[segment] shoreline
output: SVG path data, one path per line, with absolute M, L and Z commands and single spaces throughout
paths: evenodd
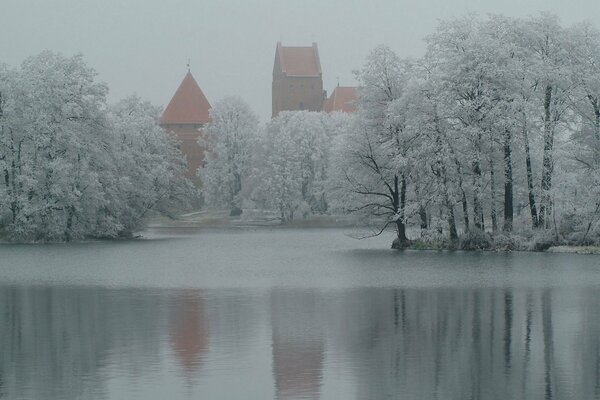
M 553 253 L 568 253 L 572 254 L 595 255 L 600 255 L 600 246 L 574 246 L 562 245 L 560 246 L 553 246 L 546 250 L 546 252 Z
M 259 229 L 263 228 L 278 229 L 343 229 L 358 228 L 356 220 L 343 216 L 322 215 L 314 216 L 304 219 L 298 219 L 281 225 L 280 219 L 273 215 L 262 213 L 247 213 L 242 217 L 230 217 L 227 212 L 212 210 L 203 210 L 180 215 L 175 218 L 169 218 L 162 216 L 153 216 L 147 220 L 146 229 L 192 229 L 196 230 L 209 229 Z M 424 241 L 416 238 L 401 249 L 396 250 L 463 251 L 518 252 L 539 252 L 573 254 L 590 255 L 600 255 L 600 246 L 556 245 L 549 246 L 544 249 L 527 248 L 520 243 L 515 246 L 507 245 L 508 243 L 492 245 L 487 248 L 463 248 L 452 246 L 447 241 Z

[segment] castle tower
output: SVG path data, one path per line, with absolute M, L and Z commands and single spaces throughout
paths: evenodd
M 197 142 L 201 134 L 201 130 L 210 120 L 209 111 L 211 107 L 209 103 L 190 71 L 188 71 L 183 80 L 162 115 L 160 122 L 160 126 L 164 128 L 168 133 L 173 135 L 181 142 L 180 149 L 186 158 L 188 170 L 186 175 L 194 182 L 199 183 L 196 173 L 197 169 L 202 165 L 204 157 L 203 149 Z
M 357 91 L 357 87 L 349 87 L 337 86 L 332 92 L 330 97 L 324 101 L 323 107 L 323 111 L 330 113 L 333 112 L 339 112 L 352 113 L 356 111 Z
M 272 117 L 276 116 L 280 111 L 289 110 L 298 110 L 321 111 L 323 107 L 324 94 L 321 68 L 317 45 L 313 43 L 311 47 L 284 47 L 278 41 L 276 50 L 273 73 L 272 94 Z

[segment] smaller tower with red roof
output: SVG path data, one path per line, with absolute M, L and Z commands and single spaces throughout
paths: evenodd
M 348 113 L 352 113 L 356 111 L 357 89 L 356 87 L 344 87 L 338 85 L 331 94 L 331 96 L 325 100 L 323 107 L 323 111 L 330 113 L 335 111 Z
M 189 69 L 187 73 L 162 115 L 160 121 L 160 125 L 170 134 L 174 135 L 180 141 L 180 149 L 186 158 L 188 170 L 187 175 L 193 182 L 199 183 L 196 173 L 197 169 L 202 165 L 204 158 L 203 149 L 198 143 L 198 139 L 201 135 L 201 130 L 210 120 L 209 110 L 211 109 L 210 104 L 191 73 Z

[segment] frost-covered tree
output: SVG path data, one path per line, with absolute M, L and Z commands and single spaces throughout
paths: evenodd
M 346 194 L 336 196 L 335 207 L 382 218 L 384 223 L 396 222 L 397 243 L 407 242 L 406 228 L 399 223 L 411 224 L 417 216 L 423 237 L 433 227 L 437 238 L 445 229 L 450 242 L 469 247 L 490 247 L 495 238 L 508 244 L 506 234 L 518 229 L 519 233 L 538 238 L 547 245 L 565 239 L 591 243 L 599 238 L 600 192 L 598 185 L 600 144 L 600 33 L 588 23 L 565 29 L 554 15 L 542 15 L 523 19 L 493 15 L 485 18 L 470 15 L 443 21 L 427 40 L 427 54 L 409 67 L 384 47 L 375 48 L 358 77 L 360 98 L 352 127 L 336 141 L 334 176 L 339 188 L 346 186 Z M 541 232 L 530 233 L 530 227 Z
M 569 68 L 575 89 L 571 93 L 571 106 L 580 119 L 580 123 L 576 125 L 569 142 L 567 157 L 570 162 L 566 167 L 568 180 L 565 185 L 570 192 L 574 194 L 572 199 L 568 197 L 568 204 L 566 208 L 564 225 L 570 230 L 577 232 L 575 239 L 582 243 L 590 241 L 590 235 L 600 219 L 600 31 L 588 23 L 581 23 L 568 30 L 570 47 Z
M 378 46 L 369 55 L 363 68 L 355 73 L 360 85 L 359 91 L 358 110 L 355 124 L 345 137 L 344 147 L 339 150 L 337 167 L 338 173 L 342 175 L 339 179 L 339 194 L 346 202 L 345 209 L 350 212 L 359 212 L 382 220 L 382 227 L 378 234 L 391 224 L 395 225 L 397 236 L 397 246 L 402 247 L 407 241 L 406 229 L 407 215 L 407 190 L 409 182 L 412 159 L 410 155 L 412 144 L 416 142 L 414 132 L 407 129 L 408 107 L 411 101 L 406 95 L 406 86 L 410 75 L 411 65 L 407 60 L 402 60 L 387 46 Z
M 93 82 L 94 72 L 85 66 L 80 56 L 68 58 L 49 52 L 44 52 L 38 56 L 27 59 L 19 71 L 13 73 L 12 86 L 3 97 L 5 102 L 3 108 L 6 134 L 2 135 L 2 156 L 4 160 L 5 189 L 10 212 L 7 227 L 13 237 L 58 240 L 62 238 L 67 240 L 81 236 L 79 220 L 84 219 L 102 202 L 97 164 L 101 163 L 104 140 L 103 134 L 107 126 L 105 107 L 106 86 Z
M 117 219 L 127 232 L 138 228 L 144 216 L 151 210 L 170 214 L 175 210 L 187 208 L 189 200 L 197 196 L 196 191 L 188 180 L 184 178 L 185 161 L 178 149 L 173 137 L 169 136 L 157 123 L 161 110 L 136 96 L 132 96 L 122 100 L 109 108 L 110 127 L 115 139 L 115 151 L 111 152 L 110 164 L 105 167 L 111 173 L 104 177 L 105 192 L 114 205 L 107 217 Z
M 428 38 L 428 58 L 437 60 L 440 81 L 445 97 L 444 101 L 447 112 L 447 120 L 458 134 L 456 139 L 462 141 L 461 150 L 463 154 L 463 165 L 470 170 L 474 227 L 479 230 L 485 230 L 484 204 L 485 200 L 484 188 L 489 185 L 491 198 L 490 205 L 493 230 L 497 229 L 495 166 L 495 160 L 492 156 L 495 148 L 493 139 L 497 134 L 498 109 L 503 99 L 499 86 L 500 59 L 495 52 L 497 44 L 492 35 L 483 31 L 481 21 L 471 16 L 441 22 L 435 33 Z
M 78 239 L 88 237 L 115 237 L 129 234 L 138 227 L 145 212 L 167 196 L 164 192 L 167 186 L 180 179 L 180 172 L 173 160 L 173 147 L 157 124 L 157 110 L 130 98 L 128 107 L 123 104 L 110 111 L 106 103 L 106 85 L 95 82 L 95 72 L 85 65 L 81 56 L 66 57 L 48 51 L 27 59 L 18 70 L 0 69 L 0 170 L 4 181 L 0 188 L 0 225 L 3 232 L 13 240 L 57 241 Z
M 414 149 L 412 153 L 413 165 L 417 173 L 415 179 L 415 188 L 419 188 L 417 196 L 421 229 L 422 236 L 430 225 L 426 214 L 435 214 L 435 208 L 446 222 L 451 241 L 456 241 L 458 237 L 457 228 L 456 209 L 457 199 L 461 198 L 466 217 L 465 230 L 469 230 L 467 203 L 461 168 L 457 166 L 458 161 L 456 154 L 453 132 L 450 125 L 445 118 L 445 111 L 438 72 L 434 63 L 423 61 L 415 71 L 415 78 L 407 90 L 407 97 L 411 99 L 408 111 L 408 127 L 418 139 L 414 145 Z M 439 231 L 441 221 L 436 224 Z
M 242 210 L 242 195 L 250 170 L 251 155 L 256 145 L 258 126 L 258 119 L 247 104 L 239 98 L 231 97 L 217 102 L 210 112 L 211 121 L 200 139 L 202 146 L 206 149 L 205 158 L 206 163 L 199 171 L 203 183 L 202 192 L 207 204 L 214 207 L 228 207 L 232 215 L 240 215 Z
M 291 220 L 299 214 L 306 216 L 312 213 L 321 213 L 326 211 L 328 207 L 326 192 L 328 176 L 331 141 L 331 133 L 335 131 L 335 123 L 328 124 L 328 116 L 321 113 L 302 111 L 287 111 L 281 113 L 266 125 L 257 154 L 254 179 L 256 185 L 251 197 L 258 203 L 278 212 L 283 222 Z
M 557 129 L 567 116 L 569 109 L 567 104 L 569 93 L 573 86 L 568 71 L 567 64 L 569 57 L 568 44 L 565 40 L 566 32 L 561 26 L 556 16 L 548 14 L 543 14 L 538 17 L 532 18 L 522 21 L 519 31 L 520 45 L 527 50 L 526 54 L 532 63 L 529 79 L 534 90 L 533 102 L 537 100 L 542 117 L 543 152 L 540 200 L 538 219 L 538 226 L 549 227 L 553 215 L 552 210 L 552 180 L 554 169 L 554 144 Z

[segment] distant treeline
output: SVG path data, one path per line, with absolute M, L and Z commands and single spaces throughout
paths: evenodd
M 245 208 L 260 208 L 277 211 L 282 222 L 312 213 L 349 212 L 362 216 L 365 221 L 380 224 L 376 234 L 391 224 L 397 232 L 395 247 L 407 247 L 415 238 L 439 247 L 482 248 L 524 248 L 541 249 L 557 243 L 584 244 L 600 243 L 600 32 L 586 22 L 565 29 L 554 15 L 543 14 L 526 19 L 497 16 L 482 18 L 471 15 L 441 22 L 434 33 L 426 38 L 427 52 L 421 59 L 402 59 L 387 46 L 378 46 L 368 55 L 365 65 L 355 73 L 359 84 L 358 110 L 354 115 L 284 112 L 261 128 L 243 101 L 229 98 L 216 105 L 204 144 L 208 148 L 207 163 L 201 171 L 204 197 L 209 205 L 227 207 L 236 213 Z M 419 232 L 409 238 L 407 230 Z

